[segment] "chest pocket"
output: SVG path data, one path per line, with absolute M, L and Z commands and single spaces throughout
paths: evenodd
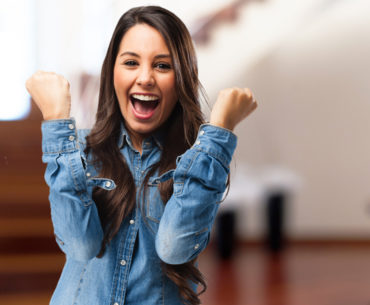
M 164 182 L 172 178 L 174 170 L 171 170 L 158 177 L 151 177 L 148 182 L 148 191 L 147 196 L 145 202 L 145 212 L 146 218 L 154 222 L 159 224 L 159 223 L 164 211 L 164 204 L 161 198 L 159 189 L 159 185 Z

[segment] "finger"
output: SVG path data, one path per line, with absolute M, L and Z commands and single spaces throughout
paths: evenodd
M 258 106 L 257 102 L 255 101 L 251 102 L 245 109 L 245 113 L 247 116 L 255 110 Z
M 249 99 L 253 98 L 253 94 L 251 90 L 249 88 L 245 88 L 243 89 L 248 98 Z
M 258 106 L 257 101 L 256 103 L 255 99 L 251 106 L 251 111 L 254 111 Z

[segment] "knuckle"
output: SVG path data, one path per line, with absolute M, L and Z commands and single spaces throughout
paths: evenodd
M 69 88 L 70 84 L 69 84 L 68 80 L 66 80 L 62 75 L 61 77 L 61 81 L 64 87 L 65 87 Z
M 253 93 L 252 92 L 249 88 L 245 88 L 244 91 L 245 94 L 248 99 L 251 99 L 253 97 Z
M 237 88 L 233 87 L 234 88 L 229 88 L 228 91 L 228 95 L 233 98 L 236 98 L 238 96 L 238 92 Z

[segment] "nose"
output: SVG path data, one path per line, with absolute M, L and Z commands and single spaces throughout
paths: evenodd
M 155 82 L 152 69 L 149 67 L 142 67 L 139 71 L 139 73 L 136 81 L 138 85 L 146 87 L 150 87 L 154 86 Z

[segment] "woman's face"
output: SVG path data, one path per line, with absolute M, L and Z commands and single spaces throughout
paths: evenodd
M 177 96 L 175 88 L 175 74 L 172 61 L 169 50 L 161 34 L 154 28 L 146 24 L 137 24 L 128 30 L 122 39 L 120 45 L 114 68 L 114 87 L 121 111 L 126 123 L 126 127 L 136 141 L 141 141 L 144 137 L 152 132 L 162 125 L 169 117 L 177 101 Z

